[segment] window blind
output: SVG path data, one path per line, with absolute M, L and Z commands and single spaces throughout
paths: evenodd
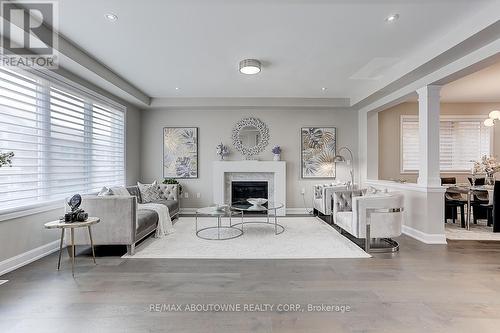
M 15 153 L 12 167 L 0 167 L 0 210 L 39 204 L 64 198 L 75 193 L 90 193 L 98 190 L 104 185 L 123 185 L 125 181 L 125 119 L 124 110 L 69 86 L 56 81 L 47 80 L 29 73 L 13 71 L 0 67 L 0 151 L 4 152 L 11 151 Z
M 472 167 L 472 160 L 478 160 L 484 155 L 490 155 L 491 147 L 491 134 L 490 129 L 484 125 L 481 119 L 474 119 L 458 116 L 453 119 L 443 118 L 440 122 L 440 171 L 469 171 Z M 402 147 L 401 151 L 402 167 L 402 172 L 414 172 L 419 170 L 419 143 L 418 118 L 414 117 L 403 117 L 401 123 L 401 143 Z

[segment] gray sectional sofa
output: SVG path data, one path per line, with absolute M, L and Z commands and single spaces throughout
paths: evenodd
M 99 217 L 101 221 L 92 227 L 92 233 L 94 245 L 127 245 L 127 251 L 130 255 L 134 255 L 135 244 L 155 231 L 159 218 L 155 211 L 138 208 L 138 203 L 142 203 L 140 192 L 137 186 L 129 186 L 127 189 L 131 196 L 84 196 L 81 207 L 91 216 Z M 178 186 L 174 184 L 159 184 L 165 198 L 154 202 L 167 205 L 172 220 L 176 219 L 179 214 Z M 82 230 L 75 230 L 75 245 L 90 245 L 89 235 Z M 64 238 L 69 241 L 69 234 Z

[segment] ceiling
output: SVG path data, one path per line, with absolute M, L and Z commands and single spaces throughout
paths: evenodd
M 405 63 L 418 50 L 444 37 L 474 13 L 496 0 L 290 0 L 210 0 L 137 1 L 133 0 L 59 0 L 59 32 L 117 74 L 149 96 L 157 98 L 186 97 L 243 97 L 352 98 L 385 79 L 390 69 Z M 257 58 L 263 62 L 263 70 L 259 75 L 247 76 L 238 73 L 238 62 L 246 58 Z M 79 68 L 65 59 L 61 59 L 61 66 L 69 68 L 83 77 L 89 77 L 84 68 Z M 384 19 L 392 13 L 399 13 L 400 19 L 390 25 Z M 112 23 L 103 18 L 105 13 L 115 13 L 119 19 Z
M 443 86 L 441 93 L 441 100 L 444 102 L 500 102 L 500 62 Z

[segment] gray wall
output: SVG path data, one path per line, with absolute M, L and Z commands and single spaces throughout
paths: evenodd
M 4 221 L 0 221 L 0 262 L 7 259 L 52 242 L 58 240 L 60 235 L 57 231 L 44 229 L 43 224 L 52 220 L 56 219 L 62 215 L 63 208 Z M 140 171 L 140 162 L 139 158 L 140 154 L 141 122 L 141 111 L 134 107 L 114 98 L 116 100 L 127 106 L 126 127 L 126 180 L 128 184 L 133 184 L 139 179 Z M 89 88 L 94 87 L 90 84 L 84 84 Z M 85 81 L 77 81 L 81 84 Z M 74 77 L 70 78 L 75 81 Z M 107 97 L 113 97 L 108 95 Z
M 304 180 L 300 178 L 300 128 L 310 126 L 333 126 L 337 128 L 337 147 L 348 146 L 357 156 L 357 116 L 356 112 L 343 109 L 321 110 L 305 110 L 289 109 L 269 110 L 265 109 L 253 110 L 244 110 L 240 109 L 216 111 L 212 110 L 177 110 L 157 109 L 142 111 L 142 124 L 141 179 L 144 183 L 162 179 L 162 137 L 163 127 L 174 126 L 199 127 L 199 179 L 179 180 L 189 194 L 189 199 L 183 198 L 181 204 L 182 208 L 191 208 L 200 207 L 212 204 L 212 161 L 218 160 L 214 149 L 218 143 L 222 142 L 230 147 L 231 153 L 228 159 L 233 160 L 242 160 L 241 155 L 231 146 L 231 132 L 236 122 L 242 118 L 251 116 L 259 118 L 266 123 L 269 128 L 271 137 L 268 148 L 260 156 L 260 160 L 272 160 L 271 148 L 275 145 L 280 145 L 282 149 L 282 160 L 287 161 L 287 208 L 305 207 L 300 193 L 301 187 L 306 189 L 306 207 L 311 207 L 312 184 L 332 182 L 328 179 L 310 180 Z M 348 169 L 343 165 L 338 165 L 337 170 L 337 179 L 344 181 L 348 179 Z M 201 198 L 196 198 L 197 193 L 201 193 Z

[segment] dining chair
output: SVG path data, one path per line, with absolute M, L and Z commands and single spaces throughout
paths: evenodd
M 445 194 L 445 224 L 448 219 L 452 219 L 452 222 L 455 223 L 457 216 L 457 209 L 460 208 L 461 218 L 461 226 L 465 228 L 465 212 L 464 214 L 466 202 L 460 193 L 448 192 L 448 190 Z M 451 185 L 456 184 L 456 177 L 441 177 L 441 185 Z
M 493 225 L 493 232 L 500 232 L 500 181 L 495 181 L 493 197 L 492 219 Z
M 488 203 L 488 191 L 474 191 L 472 197 L 471 205 L 472 209 L 473 223 L 476 224 L 478 219 L 488 219 L 488 208 L 486 208 Z M 485 183 L 485 178 L 478 178 L 474 181 L 476 186 L 483 186 Z M 472 177 L 467 177 L 471 185 L 472 185 Z

